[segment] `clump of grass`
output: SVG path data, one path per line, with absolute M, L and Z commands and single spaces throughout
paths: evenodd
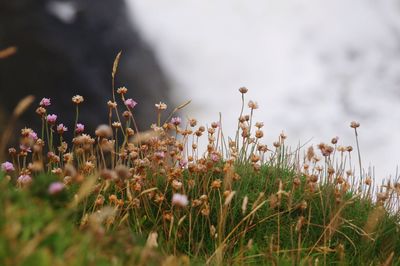
M 166 265 L 187 264 L 229 265 L 233 264 L 302 265 L 326 264 L 352 265 L 400 263 L 399 204 L 400 184 L 395 180 L 376 187 L 373 179 L 361 171 L 361 157 L 358 153 L 360 171 L 357 175 L 351 161 L 352 147 L 340 145 L 337 138 L 303 150 L 290 151 L 286 144 L 287 137 L 283 132 L 270 147 L 263 143 L 263 123 L 253 121 L 253 114 L 259 106 L 251 100 L 246 107 L 247 88 L 240 88 L 242 104 L 235 138 L 226 138 L 219 119 L 206 128 L 193 119 L 182 120 L 175 114 L 187 104 L 174 108 L 165 122 L 160 119 L 168 107 L 162 102 L 155 105 L 155 122 L 148 131 L 138 131 L 134 117 L 136 101 L 124 98 L 128 88 L 114 89 L 114 80 L 118 63 L 118 55 L 113 71 L 113 99 L 108 102 L 109 113 L 108 124 L 99 126 L 93 135 L 88 135 L 79 119 L 79 105 L 85 101 L 80 95 L 71 98 L 76 107 L 76 121 L 72 129 L 58 122 L 56 115 L 50 113 L 51 105 L 50 99 L 43 98 L 36 110 L 43 124 L 39 134 L 28 128 L 21 129 L 21 147 L 9 149 L 9 161 L 2 164 L 0 207 L 4 212 L 0 213 L 0 263 L 6 265 L 25 264 L 72 265 L 101 264 L 110 265 L 162 263 Z M 74 137 L 70 143 L 63 136 L 68 129 L 74 131 Z M 205 150 L 199 147 L 200 138 L 207 138 Z M 351 126 L 357 134 L 358 123 L 353 122 Z

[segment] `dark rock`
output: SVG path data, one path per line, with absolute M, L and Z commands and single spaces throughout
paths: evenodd
M 80 121 L 93 131 L 97 125 L 108 121 L 108 111 L 106 102 L 111 99 L 111 74 L 114 58 L 121 49 L 122 55 L 116 79 L 116 87 L 125 86 L 130 90 L 127 96 L 132 98 L 139 103 L 134 110 L 134 115 L 141 129 L 146 129 L 156 118 L 154 104 L 159 101 L 168 102 L 169 89 L 165 78 L 150 48 L 143 42 L 128 15 L 125 2 L 121 0 L 78 0 L 64 1 L 42 0 L 0 0 L 0 50 L 10 46 L 15 46 L 19 49 L 15 55 L 0 61 L 0 104 L 8 115 L 21 98 L 29 94 L 35 95 L 38 104 L 42 97 L 51 97 L 52 105 L 47 111 L 59 115 L 58 122 L 62 122 L 72 129 L 74 121 L 74 106 L 71 101 L 72 96 L 79 94 L 85 98 L 85 102 L 80 108 Z M 21 119 L 21 124 L 39 126 L 40 120 L 34 111 L 38 105 L 34 105 Z

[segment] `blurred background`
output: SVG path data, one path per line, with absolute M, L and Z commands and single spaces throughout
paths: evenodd
M 311 139 L 311 143 L 329 142 L 332 137 L 339 136 L 341 144 L 355 146 L 354 131 L 348 126 L 352 120 L 360 122 L 359 132 L 363 167 L 374 166 L 376 178 L 381 179 L 396 174 L 396 167 L 399 163 L 400 133 L 400 0 L 324 0 L 170 0 L 127 0 L 141 34 L 154 49 L 168 77 L 176 97 L 181 101 L 192 99 L 192 103 L 185 115 L 198 118 L 203 123 L 218 120 L 218 113 L 222 112 L 224 130 L 233 134 L 240 109 L 240 95 L 237 90 L 241 85 L 250 88 L 246 98 L 256 100 L 260 106 L 256 113 L 256 119 L 264 121 L 267 144 L 271 144 L 282 130 L 287 134 L 289 143 L 294 147 Z
M 255 120 L 264 122 L 265 143 L 271 145 L 283 130 L 288 136 L 288 142 L 294 147 L 308 143 L 328 142 L 338 135 L 340 144 L 355 146 L 354 132 L 349 126 L 352 120 L 362 123 L 359 131 L 363 168 L 371 167 L 378 179 L 395 175 L 400 159 L 400 81 L 400 0 L 210 0 L 96 0 L 2 0 L 0 4 L 0 49 L 15 45 L 19 49 L 16 55 L 0 61 L 0 104 L 11 110 L 18 100 L 29 93 L 35 94 L 38 102 L 42 97 L 53 97 L 61 121 L 69 121 L 74 110 L 69 98 L 78 93 L 87 99 L 80 112 L 94 125 L 106 121 L 107 111 L 103 106 L 110 97 L 110 73 L 113 60 L 119 49 L 123 50 L 117 86 L 126 85 L 130 90 L 130 96 L 139 102 L 137 111 L 142 119 L 138 122 L 145 126 L 155 119 L 153 103 L 161 100 L 176 105 L 190 99 L 193 103 L 180 115 L 197 118 L 201 124 L 208 124 L 219 119 L 220 111 L 225 135 L 234 135 L 241 102 L 238 88 L 244 86 L 250 89 L 246 99 L 257 101 L 260 107 L 256 112 Z

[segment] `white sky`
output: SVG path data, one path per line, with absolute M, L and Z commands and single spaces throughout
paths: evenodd
M 182 102 L 190 98 L 194 102 L 187 110 L 186 115 L 197 118 L 204 124 L 218 120 L 218 113 L 222 112 L 225 131 L 233 132 L 240 109 L 240 96 L 236 89 L 244 85 L 249 88 L 248 98 L 257 101 L 260 106 L 255 119 L 265 122 L 266 144 L 271 144 L 282 130 L 286 132 L 292 145 L 296 146 L 298 142 L 304 143 L 313 137 L 312 143 L 329 142 L 332 137 L 339 136 L 342 144 L 355 146 L 355 139 L 349 125 L 352 120 L 360 121 L 360 142 L 364 166 L 375 165 L 377 178 L 394 175 L 399 159 L 400 141 L 398 134 L 400 127 L 400 3 L 392 0 L 236 0 L 128 0 L 134 18 L 147 42 L 153 46 L 173 86 L 177 99 Z

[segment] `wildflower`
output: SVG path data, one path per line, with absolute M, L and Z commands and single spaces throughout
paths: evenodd
M 33 131 L 31 131 L 28 136 L 28 137 L 34 141 L 36 141 L 38 138 L 37 133 Z
M 54 182 L 52 183 L 51 183 L 48 189 L 48 193 L 51 195 L 55 195 L 61 192 L 64 188 L 65 187 L 63 183 L 59 182 Z
M 159 110 L 166 110 L 167 109 L 167 105 L 165 103 L 161 102 L 157 103 L 159 104 L 155 104 L 155 107 Z
M 11 172 L 15 170 L 15 169 L 12 163 L 11 163 L 7 161 L 1 164 L 1 169 L 5 172 Z
M 50 98 L 44 98 L 40 101 L 39 105 L 43 107 L 47 107 L 51 105 L 51 103 Z
M 218 154 L 214 153 L 212 153 L 211 156 L 210 155 L 212 161 L 214 162 L 218 162 L 219 161 L 219 157 Z
M 76 95 L 72 97 L 72 102 L 78 105 L 79 104 L 83 102 L 84 100 L 84 98 L 83 97 L 79 95 Z
M 22 144 L 20 144 L 20 150 L 23 152 L 31 152 L 31 148 L 29 146 Z
M 32 182 L 32 180 L 31 176 L 30 176 L 26 174 L 22 174 L 24 175 L 20 175 L 17 180 L 18 183 L 22 185 L 26 185 Z
M 129 98 L 127 99 L 126 99 L 124 103 L 129 109 L 133 109 L 137 104 L 138 103 L 133 100 L 134 99 Z
M 182 194 L 177 193 L 173 195 L 172 200 L 172 205 L 176 205 L 180 207 L 185 207 L 187 206 L 189 202 L 188 203 L 188 199 L 186 195 L 182 195 Z
M 49 114 L 48 116 L 47 114 L 47 122 L 50 124 L 55 124 L 55 123 L 57 119 L 57 115 L 53 114 Z
M 64 132 L 68 131 L 68 128 L 64 126 L 65 125 L 61 123 L 61 125 L 60 123 L 57 127 L 57 131 L 59 134 L 63 134 Z
M 124 86 L 122 87 L 121 87 L 117 89 L 117 93 L 123 95 L 127 93 L 128 89 Z
M 179 161 L 180 168 L 181 166 L 182 168 L 186 167 L 188 162 L 186 161 L 188 160 L 182 159 Z
M 79 134 L 83 132 L 84 130 L 84 125 L 80 123 L 79 122 L 76 126 L 75 132 Z
M 174 117 L 171 119 L 171 123 L 175 125 L 176 126 L 178 126 L 181 122 L 181 118 L 179 117 Z

